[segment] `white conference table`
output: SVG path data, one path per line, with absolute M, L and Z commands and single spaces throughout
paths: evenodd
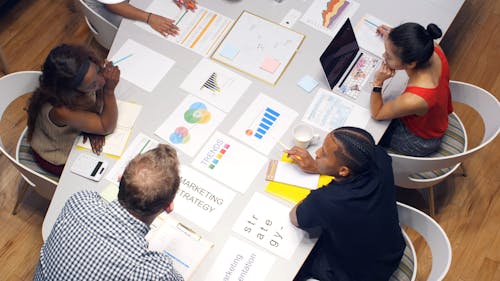
M 109 58 L 130 38 L 174 60 L 175 64 L 152 92 L 148 93 L 127 81 L 122 79 L 118 88 L 118 99 L 133 101 L 144 106 L 135 124 L 130 141 L 140 132 L 161 141 L 153 132 L 164 122 L 164 113 L 173 111 L 184 98 L 187 93 L 178 87 L 202 57 L 191 51 L 161 38 L 144 30 L 129 20 L 123 20 L 110 51 Z M 304 24 L 298 20 L 292 28 L 305 35 L 305 39 L 286 70 L 275 86 L 270 85 L 250 77 L 245 76 L 253 82 L 216 130 L 227 134 L 240 115 L 259 93 L 264 93 L 296 110 L 299 114 L 294 124 L 299 123 L 315 92 L 307 93 L 296 85 L 301 77 L 307 74 L 319 81 L 319 87 L 329 89 L 319 62 L 319 57 L 332 38 Z M 380 1 L 360 0 L 361 5 L 350 19 L 355 24 L 368 13 L 394 26 L 403 22 L 412 21 L 426 25 L 431 22 L 436 23 L 445 32 L 449 27 L 464 1 L 434 0 L 410 1 L 378 0 Z M 264 179 L 265 169 L 264 167 L 244 195 L 237 192 L 233 201 L 210 233 L 189 223 L 199 233 L 216 245 L 198 268 L 191 280 L 204 280 L 204 276 L 210 269 L 226 241 L 231 235 L 252 244 L 251 242 L 233 232 L 231 228 L 245 206 L 255 192 L 266 195 L 283 204 L 292 207 L 291 203 L 268 194 L 264 190 L 267 184 Z M 199 1 L 201 5 L 236 20 L 244 9 L 278 23 L 292 8 L 304 13 L 310 5 L 309 0 L 284 0 L 280 3 L 269 0 L 233 1 L 222 0 L 218 1 Z M 97 183 L 71 173 L 69 169 L 81 151 L 73 149 L 50 205 L 43 223 L 42 234 L 45 240 L 67 199 L 74 193 L 81 190 L 94 190 L 99 192 L 109 184 L 104 178 Z M 292 280 L 315 243 L 315 239 L 310 239 L 306 236 L 295 251 L 292 259 L 287 260 L 278 256 L 266 280 Z M 379 140 L 388 125 L 371 120 L 365 128 L 373 134 L 375 139 Z M 181 163 L 189 165 L 194 159 L 179 151 L 178 155 Z M 280 159 L 281 149 L 277 147 L 266 157 L 270 159 Z M 147 7 L 151 1 L 131 0 L 133 4 L 141 8 Z M 284 143 L 292 144 L 291 129 L 281 139 Z M 108 157 L 110 168 L 116 160 Z M 314 151 L 316 146 L 309 150 Z

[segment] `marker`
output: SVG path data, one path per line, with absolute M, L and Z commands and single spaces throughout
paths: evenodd
M 177 26 L 188 11 L 187 9 L 178 20 L 175 24 Z
M 278 141 L 278 144 L 285 150 L 290 150 L 290 148 L 280 141 Z M 298 160 L 302 160 L 302 158 L 300 156 L 296 155 L 295 156 Z
M 133 55 L 134 54 L 130 54 L 128 55 L 127 55 L 121 58 L 111 62 L 113 63 L 111 64 L 116 65 L 122 61 L 126 59 L 127 59 Z

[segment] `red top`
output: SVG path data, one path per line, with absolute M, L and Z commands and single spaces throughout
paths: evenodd
M 449 66 L 446 57 L 442 50 L 435 46 L 434 51 L 439 57 L 441 61 L 442 67 L 440 78 L 437 87 L 433 88 L 426 88 L 410 86 L 405 89 L 405 92 L 417 95 L 423 98 L 426 102 L 428 106 L 428 110 L 426 114 L 422 116 L 415 115 L 411 115 L 400 118 L 411 132 L 420 137 L 428 139 L 433 138 L 438 138 L 443 136 L 448 126 L 448 116 L 453 110 L 450 88 L 449 87 Z

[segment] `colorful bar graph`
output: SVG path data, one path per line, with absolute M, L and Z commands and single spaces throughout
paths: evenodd
M 220 92 L 221 90 L 218 84 L 217 83 L 217 75 L 214 71 L 202 86 L 202 88 L 206 88 L 209 90 L 213 92 Z
M 278 112 L 268 107 L 267 107 L 264 113 L 260 123 L 254 134 L 255 138 L 262 139 L 265 134 L 270 130 L 274 123 L 280 115 Z

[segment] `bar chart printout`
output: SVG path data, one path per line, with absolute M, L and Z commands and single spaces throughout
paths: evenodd
M 297 112 L 293 110 L 281 103 L 261 93 L 241 116 L 229 133 L 254 149 L 267 155 L 281 138 L 291 125 L 298 115 Z
M 258 139 L 262 139 L 265 134 L 269 131 L 277 120 L 280 115 L 281 114 L 271 108 L 267 107 L 263 113 L 258 125 L 258 126 L 255 132 L 252 129 L 248 129 L 246 132 L 247 135 L 252 135 Z

